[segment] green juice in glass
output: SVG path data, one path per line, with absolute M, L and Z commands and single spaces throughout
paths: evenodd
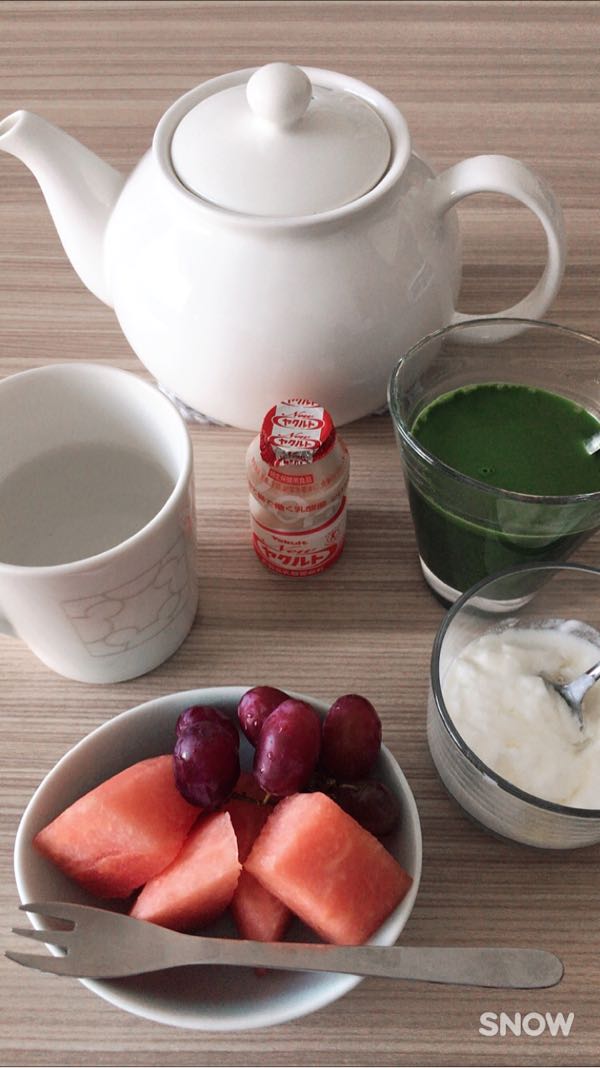
M 570 399 L 538 388 L 506 383 L 484 383 L 460 388 L 437 398 L 419 413 L 411 428 L 413 437 L 436 458 L 474 481 L 454 479 L 449 490 L 447 477 L 432 472 L 430 480 L 408 478 L 409 496 L 421 559 L 434 575 L 453 590 L 462 592 L 489 574 L 517 564 L 563 559 L 600 525 L 600 499 L 579 496 L 600 493 L 600 452 L 591 455 L 584 446 L 600 429 L 600 421 Z M 523 500 L 517 494 L 572 498 L 566 503 Z M 506 495 L 482 491 L 481 485 L 510 492 Z

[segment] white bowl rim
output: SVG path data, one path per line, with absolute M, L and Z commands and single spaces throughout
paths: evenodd
M 112 1005 L 134 1015 L 172 1026 L 204 1031 L 223 1032 L 264 1028 L 298 1019 L 334 1002 L 362 982 L 362 976 L 331 975 L 331 986 L 297 997 L 297 1006 L 291 1009 L 285 1005 L 274 1011 L 253 1010 L 251 1018 L 234 1013 L 227 1019 L 203 1011 L 200 1017 L 193 1013 L 176 1014 L 172 1010 L 146 1004 L 135 991 L 123 991 L 110 980 L 79 979 L 80 983 Z M 174 705 L 237 703 L 250 686 L 231 685 L 199 688 L 175 692 L 151 699 L 112 717 L 86 735 L 66 752 L 46 775 L 33 794 L 20 820 L 14 846 L 14 874 L 21 902 L 26 903 L 32 899 L 22 870 L 26 853 L 31 849 L 31 826 L 48 785 L 57 778 L 75 755 L 93 744 L 100 735 L 110 732 L 116 723 L 122 723 L 147 710 L 172 709 Z M 419 814 L 412 791 L 399 765 L 386 746 L 382 744 L 381 757 L 388 772 L 393 772 L 398 781 L 403 807 L 403 828 L 410 821 L 415 859 L 412 885 L 403 899 L 371 941 L 376 944 L 393 945 L 403 930 L 411 914 L 419 887 L 422 869 L 422 836 Z M 330 704 L 289 689 L 289 696 L 309 702 L 323 716 Z M 38 929 L 43 925 L 34 914 L 28 914 L 31 924 Z

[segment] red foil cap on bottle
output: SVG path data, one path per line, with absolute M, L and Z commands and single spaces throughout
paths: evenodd
M 272 467 L 276 467 L 288 464 L 297 465 L 311 464 L 326 454 L 334 444 L 336 436 L 335 428 L 328 411 L 316 403 L 305 399 L 292 399 L 278 403 L 271 408 L 264 418 L 260 435 L 260 451 L 262 459 Z

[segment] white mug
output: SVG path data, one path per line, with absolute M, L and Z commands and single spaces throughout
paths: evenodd
M 189 632 L 196 613 L 195 530 L 192 447 L 185 423 L 169 400 L 155 388 L 132 374 L 102 365 L 65 363 L 25 371 L 0 381 L 0 632 L 20 637 L 40 660 L 61 675 L 88 683 L 117 682 L 147 673 L 173 654 Z

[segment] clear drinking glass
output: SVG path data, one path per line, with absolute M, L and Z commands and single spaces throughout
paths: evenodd
M 397 362 L 389 385 L 389 405 L 402 460 L 422 571 L 431 588 L 447 602 L 454 602 L 462 593 L 487 576 L 518 564 L 564 560 L 600 526 L 600 492 L 538 495 L 507 491 L 459 472 L 423 447 L 412 432 L 417 416 L 435 399 L 461 387 L 492 383 L 508 383 L 532 387 L 561 395 L 600 419 L 600 339 L 555 324 L 525 320 L 497 319 L 468 320 L 438 331 L 422 339 Z M 535 418 L 536 399 L 533 392 L 531 417 Z M 520 583 L 519 596 L 527 596 Z
M 524 566 L 501 574 L 479 584 L 457 601 L 445 615 L 433 645 L 427 723 L 428 742 L 433 761 L 446 789 L 475 821 L 497 835 L 540 848 L 568 849 L 600 842 L 600 810 L 572 807 L 541 799 L 515 786 L 485 764 L 466 742 L 454 722 L 445 699 L 445 679 L 450 665 L 470 643 L 492 629 L 511 627 L 537 627 L 568 620 L 571 631 L 598 645 L 600 658 L 600 569 L 576 564 L 541 564 L 531 568 Z M 510 596 L 522 602 L 499 616 L 497 606 Z M 535 597 L 527 596 L 533 585 L 538 588 Z M 540 747 L 539 760 L 544 761 L 544 751 Z

